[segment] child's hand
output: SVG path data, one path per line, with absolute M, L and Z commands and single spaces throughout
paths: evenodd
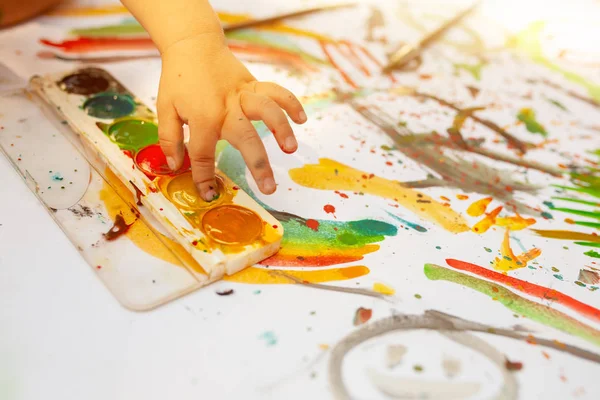
M 215 180 L 215 150 L 218 139 L 225 139 L 240 151 L 262 193 L 271 194 L 277 189 L 264 145 L 253 126 L 250 120 L 263 120 L 274 135 L 282 151 L 289 153 L 296 151 L 298 145 L 290 125 L 283 111 L 284 109 L 293 121 L 300 124 L 305 122 L 307 118 L 299 101 L 291 92 L 273 83 L 258 82 L 226 46 L 221 33 L 215 33 L 215 38 L 207 38 L 208 33 L 175 42 L 162 52 L 163 63 L 158 98 L 159 139 L 171 169 L 177 170 L 183 162 L 184 150 L 182 124 L 187 123 L 191 129 L 188 147 L 194 181 L 202 197 L 210 202 L 217 194 Z

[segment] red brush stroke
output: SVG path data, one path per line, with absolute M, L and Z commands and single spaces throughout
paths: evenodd
M 97 51 L 122 50 L 148 50 L 157 49 L 150 38 L 129 38 L 125 39 L 115 38 L 94 38 L 80 37 L 76 39 L 59 42 L 55 42 L 45 39 L 40 39 L 41 43 L 47 46 L 59 49 L 66 53 L 87 53 Z
M 320 45 L 330 64 L 339 72 L 342 77 L 348 84 L 354 88 L 358 88 L 357 84 L 349 77 L 345 71 L 341 69 L 341 68 L 333 59 L 330 53 L 327 48 L 332 43 L 327 43 L 323 41 L 319 41 Z
M 459 270 L 466 271 L 491 280 L 495 282 L 507 285 L 519 291 L 544 300 L 550 300 L 566 307 L 597 322 L 600 322 L 600 310 L 579 301 L 558 291 L 534 284 L 506 275 L 487 269 L 477 265 L 454 259 L 446 259 L 447 264 L 452 267 Z

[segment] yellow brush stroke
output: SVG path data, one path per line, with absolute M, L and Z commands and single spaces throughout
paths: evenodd
M 107 15 L 111 15 L 128 14 L 129 12 L 126 8 L 120 5 L 111 5 L 113 6 L 95 7 L 60 7 L 49 11 L 44 15 L 53 16 L 80 17 L 103 16 Z
M 500 249 L 501 257 L 496 257 L 494 261 L 494 269 L 505 272 L 510 270 L 514 270 L 526 267 L 528 262 L 536 258 L 541 254 L 541 250 L 537 248 L 534 248 L 518 256 L 514 254 L 510 246 L 510 239 L 509 232 L 508 228 L 505 232 L 504 238 Z
M 386 295 L 394 295 L 396 290 L 384 284 L 380 283 L 374 283 L 373 286 L 373 290 L 376 292 Z
M 106 181 L 103 188 L 100 192 L 100 199 L 103 201 L 111 220 L 115 220 L 116 215 L 121 214 L 128 225 L 132 224 L 126 233 L 127 238 L 140 249 L 150 255 L 172 264 L 183 267 L 182 262 L 195 271 L 202 274 L 207 274 L 202 268 L 180 244 L 165 236 L 157 232 L 156 234 L 142 221 L 133 213 L 127 203 L 135 204 L 134 196 L 131 192 L 110 169 L 106 169 L 105 176 L 111 182 L 110 186 Z M 161 241 L 157 236 L 161 237 Z
M 89 17 L 115 15 L 128 14 L 129 12 L 126 8 L 120 5 L 112 5 L 114 6 L 94 7 L 63 7 L 51 10 L 45 14 L 49 16 L 72 17 Z M 280 23 L 273 23 L 261 26 L 257 26 L 256 29 L 294 35 L 294 36 L 311 38 L 316 40 L 329 42 L 334 41 L 330 37 L 306 30 L 296 28 Z M 245 14 L 234 14 L 222 12 L 218 12 L 217 14 L 221 22 L 228 24 L 241 22 L 253 19 L 252 16 Z
M 450 208 L 443 205 L 432 198 L 413 189 L 405 187 L 402 183 L 374 176 L 368 179 L 362 177 L 369 174 L 329 159 L 320 159 L 318 164 L 313 164 L 290 170 L 289 174 L 294 183 L 310 188 L 324 190 L 340 190 L 361 192 L 396 201 L 412 212 L 424 218 L 435 222 L 450 232 L 458 233 L 470 230 L 463 217 Z
M 367 275 L 370 271 L 366 266 L 353 266 L 351 267 L 316 270 L 305 271 L 297 270 L 287 270 L 268 269 L 256 267 L 250 267 L 231 276 L 227 276 L 222 279 L 229 281 L 250 284 L 294 284 L 296 283 L 285 276 L 274 273 L 280 271 L 286 274 L 311 283 L 317 283 L 348 280 Z

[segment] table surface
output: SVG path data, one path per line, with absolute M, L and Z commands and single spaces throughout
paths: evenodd
M 261 296 L 253 295 L 255 287 L 251 285 L 235 285 L 235 296 L 217 297 L 215 291 L 231 288 L 232 283 L 220 282 L 205 290 L 200 290 L 150 312 L 138 313 L 125 310 L 102 285 L 71 243 L 4 157 L 0 157 L 0 175 L 3 179 L 0 200 L 0 398 L 9 400 L 58 399 L 121 399 L 274 398 L 329 398 L 326 364 L 323 350 L 332 345 L 352 329 L 351 320 L 357 307 L 369 307 L 378 315 L 389 315 L 389 306 L 374 299 L 320 292 L 318 296 L 306 288 L 294 286 L 261 286 Z M 109 69 L 143 99 L 153 98 L 158 80 L 158 59 L 125 65 L 112 65 Z M 41 28 L 35 22 L 0 33 L 0 48 L 17 49 Z M 7 63 L 24 78 L 35 72 L 36 66 L 17 60 Z M 552 388 L 537 384 L 526 392 L 537 397 L 554 398 Z M 279 339 L 277 346 L 268 347 L 258 338 L 266 331 L 275 330 Z M 581 381 L 591 380 L 598 372 L 597 365 L 586 364 L 586 370 L 579 371 Z M 145 75 L 132 73 L 131 65 L 143 67 Z M 63 65 L 50 63 L 43 66 L 49 70 L 59 70 Z M 404 310 L 418 310 L 409 300 Z M 598 388 L 591 382 L 588 395 Z

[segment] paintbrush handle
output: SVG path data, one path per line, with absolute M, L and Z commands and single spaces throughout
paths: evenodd
M 382 70 L 383 73 L 388 73 L 395 69 L 404 65 L 418 57 L 425 48 L 438 39 L 449 29 L 469 14 L 480 4 L 481 0 L 477 0 L 467 9 L 461 12 L 429 34 L 424 38 L 415 46 L 405 45 L 390 57 L 390 61 Z
M 281 21 L 281 20 L 293 18 L 302 16 L 318 12 L 322 12 L 342 8 L 351 7 L 357 5 L 354 3 L 343 3 L 334 5 L 310 8 L 274 16 L 262 19 L 244 21 L 237 23 L 227 25 L 223 27 L 224 32 L 230 32 L 238 30 Z

